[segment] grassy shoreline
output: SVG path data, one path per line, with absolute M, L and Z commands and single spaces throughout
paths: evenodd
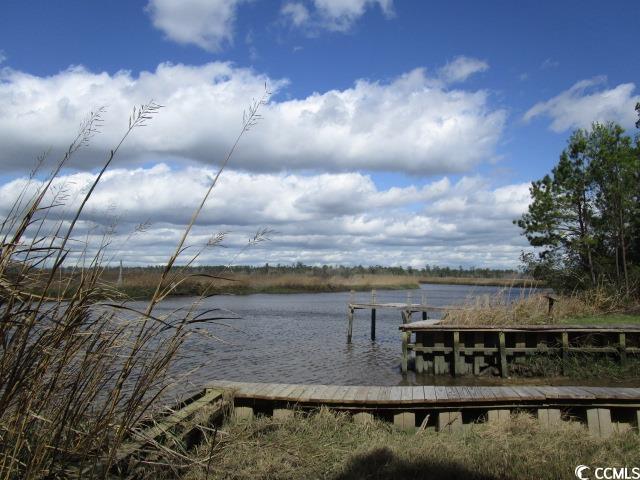
M 245 295 L 260 293 L 279 294 L 340 292 L 356 291 L 420 289 L 420 283 L 482 286 L 519 287 L 523 288 L 540 286 L 533 281 L 525 279 L 481 278 L 461 277 L 427 277 L 416 275 L 373 274 L 331 275 L 317 275 L 305 273 L 263 274 L 228 273 L 219 275 L 225 278 L 212 280 L 204 276 L 200 277 L 193 273 L 186 273 L 175 277 L 177 285 L 170 296 L 196 296 L 206 294 L 222 294 Z M 131 298 L 140 299 L 151 298 L 157 284 L 158 274 L 154 271 L 145 272 L 125 273 L 122 283 L 118 285 L 113 272 L 104 275 L 103 281 L 111 286 L 115 291 Z

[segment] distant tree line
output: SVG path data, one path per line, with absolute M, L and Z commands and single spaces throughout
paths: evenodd
M 514 278 L 523 277 L 522 273 L 514 269 L 499 269 L 470 267 L 466 268 L 460 266 L 455 268 L 426 265 L 422 269 L 409 266 L 384 266 L 380 265 L 366 266 L 359 265 L 355 266 L 335 265 L 307 265 L 300 262 L 291 264 L 276 264 L 223 266 L 219 265 L 190 267 L 184 271 L 195 273 L 218 274 L 224 271 L 230 271 L 235 273 L 272 275 L 291 274 L 304 274 L 318 276 L 342 276 L 347 277 L 355 275 L 374 274 L 400 275 L 430 277 L 477 278 Z M 162 270 L 163 266 L 150 266 L 146 267 L 124 267 L 127 272 L 151 273 Z M 110 269 L 115 271 L 119 267 L 114 267 Z M 181 266 L 175 269 L 180 270 Z
M 514 223 L 520 226 L 532 246 L 537 247 L 536 253 L 523 254 L 524 269 L 534 277 L 558 289 L 589 288 L 598 285 L 610 286 L 627 295 L 638 295 L 640 288 L 640 136 L 631 137 L 616 123 L 594 123 L 589 130 L 580 129 L 573 132 L 556 165 L 549 174 L 530 184 L 531 202 L 527 212 Z M 640 116 L 640 102 L 635 108 Z M 636 126 L 640 129 L 640 118 Z

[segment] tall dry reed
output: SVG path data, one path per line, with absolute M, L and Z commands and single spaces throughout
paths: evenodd
M 121 139 L 108 154 L 93 182 L 83 191 L 74 210 L 63 215 L 53 215 L 70 203 L 63 188 L 57 188 L 55 183 L 60 173 L 77 151 L 85 147 L 98 132 L 102 121 L 102 110 L 94 111 L 81 126 L 78 134 L 44 182 L 36 182 L 35 170 L 0 226 L 1 249 L 0 256 L 0 479 L 56 478 L 68 476 L 79 478 L 105 477 L 116 460 L 118 448 L 139 420 L 155 407 L 156 400 L 171 386 L 170 367 L 184 341 L 192 333 L 191 324 L 216 319 L 215 314 L 200 313 L 194 320 L 195 307 L 180 315 L 154 316 L 154 306 L 177 286 L 172 280 L 172 268 L 182 252 L 188 234 L 216 183 L 215 179 L 188 223 L 181 241 L 163 273 L 146 311 L 132 311 L 125 303 L 104 301 L 113 296 L 113 289 L 101 283 L 109 240 L 107 233 L 93 254 L 86 244 L 78 251 L 74 246 L 83 243 L 76 235 L 83 211 L 104 174 L 129 136 L 152 119 L 160 111 L 161 105 L 150 103 L 134 109 Z M 221 174 L 238 142 L 259 117 L 258 110 L 267 96 L 253 104 L 243 122 L 241 132 L 216 177 Z

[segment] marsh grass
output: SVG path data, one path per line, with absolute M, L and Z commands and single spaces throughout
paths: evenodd
M 531 287 L 532 283 L 528 280 L 439 277 L 427 278 L 417 275 L 379 273 L 351 274 L 347 275 L 341 274 L 284 273 L 249 273 L 225 272 L 224 277 L 217 282 L 214 287 L 209 287 L 206 278 L 191 277 L 177 287 L 171 294 L 176 295 L 200 295 L 207 287 L 212 294 L 291 293 L 340 292 L 353 290 L 358 291 L 379 290 L 418 289 L 422 283 L 489 286 L 494 285 L 508 287 Z M 153 293 L 159 273 L 151 269 L 132 269 L 125 271 L 123 284 L 116 287 L 119 291 L 133 298 L 148 298 Z M 116 284 L 117 272 L 113 269 L 103 276 L 104 283 Z M 187 276 L 189 272 L 180 272 L 182 276 Z M 194 274 L 199 269 L 194 269 Z
M 189 273 L 179 272 L 175 278 L 187 280 L 182 282 L 172 291 L 172 295 L 179 295 L 186 296 L 203 294 L 205 291 L 210 294 L 290 293 L 337 292 L 354 290 L 359 291 L 367 291 L 373 289 L 416 289 L 420 287 L 415 279 L 401 275 L 391 275 L 371 274 L 344 276 L 337 275 L 325 276 L 293 273 L 270 275 L 253 273 L 249 274 L 229 272 L 222 273 L 214 285 L 205 277 L 198 277 L 196 271 L 188 278 Z M 146 270 L 125 273 L 122 285 L 113 288 L 132 298 L 149 298 L 152 294 L 159 277 L 158 272 Z M 115 280 L 112 272 L 110 276 L 104 278 L 105 283 L 114 284 Z
M 280 420 L 263 417 L 250 421 L 230 421 L 219 430 L 208 430 L 201 443 L 178 458 L 166 457 L 158 463 L 173 465 L 171 470 L 147 464 L 138 472 L 142 478 L 181 478 L 186 480 L 223 479 L 364 479 L 442 479 L 459 478 L 492 479 L 572 479 L 575 465 L 636 465 L 640 458 L 640 437 L 634 432 L 618 434 L 606 440 L 589 436 L 584 426 L 573 422 L 565 422 L 559 429 L 550 430 L 540 426 L 536 419 L 525 413 L 513 415 L 510 422 L 491 424 L 475 424 L 461 434 L 437 433 L 427 429 L 416 434 L 395 431 L 390 423 L 376 421 L 365 424 L 354 423 L 349 415 L 322 409 L 312 415 L 299 413 L 292 418 Z
M 638 308 L 636 304 L 631 302 L 622 295 L 616 294 L 602 288 L 597 288 L 589 291 L 580 291 L 570 295 L 560 295 L 556 297 L 551 315 L 549 315 L 549 301 L 545 294 L 532 290 L 523 292 L 516 298 L 512 298 L 508 290 L 503 290 L 495 295 L 487 295 L 470 299 L 463 303 L 460 308 L 452 309 L 445 312 L 442 322 L 446 324 L 457 325 L 484 325 L 488 326 L 549 324 L 560 323 L 581 323 L 581 319 L 585 318 L 585 324 L 609 323 L 606 318 L 613 315 L 617 320 L 630 320 L 632 324 L 635 316 L 623 314 Z

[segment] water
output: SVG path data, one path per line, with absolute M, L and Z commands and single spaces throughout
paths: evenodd
M 401 323 L 400 311 L 394 310 L 377 310 L 376 341 L 370 341 L 370 310 L 356 310 L 352 344 L 346 344 L 348 292 L 340 293 L 288 294 L 258 294 L 246 296 L 218 296 L 206 300 L 200 309 L 223 308 L 233 312 L 239 317 L 223 321 L 226 325 L 203 325 L 207 332 L 221 339 L 216 341 L 199 335 L 190 337 L 185 347 L 187 355 L 179 360 L 177 366 L 182 371 L 195 370 L 190 379 L 194 386 L 202 385 L 217 379 L 257 382 L 359 385 L 397 385 L 411 383 L 433 383 L 434 377 L 410 375 L 404 378 L 400 372 L 401 341 L 398 328 Z M 424 294 L 429 305 L 440 306 L 459 304 L 470 298 L 487 295 L 492 296 L 503 289 L 497 287 L 424 284 L 420 290 L 378 291 L 377 302 L 406 302 L 408 293 L 412 294 L 413 303 L 419 303 Z M 160 303 L 154 314 L 166 313 L 191 305 L 193 298 L 173 298 Z M 514 288 L 505 293 L 514 298 L 529 293 L 529 289 Z M 368 302 L 371 297 L 370 293 L 360 292 L 355 294 L 355 301 Z M 143 308 L 147 303 L 141 302 L 136 307 Z M 413 320 L 419 320 L 419 314 L 414 314 Z M 447 381 L 443 376 L 438 381 Z

